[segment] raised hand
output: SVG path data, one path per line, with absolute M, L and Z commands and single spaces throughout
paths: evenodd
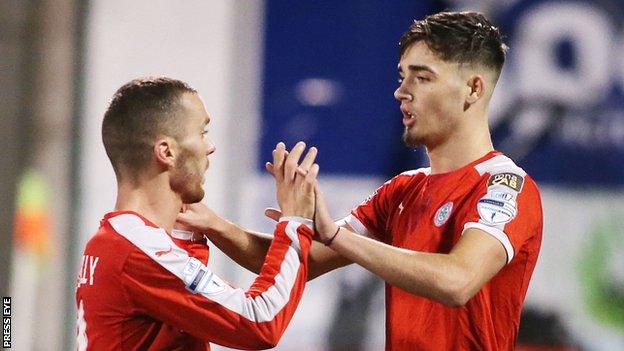
M 314 218 L 316 235 L 315 240 L 319 241 L 328 245 L 330 244 L 332 239 L 338 234 L 338 225 L 335 223 L 330 214 L 321 189 L 317 182 L 315 189 L 315 213 Z M 265 216 L 277 222 L 282 216 L 280 209 L 271 208 L 265 208 Z
M 182 209 L 178 216 L 174 225 L 174 229 L 179 229 L 207 234 L 216 230 L 225 221 L 220 217 L 211 209 L 204 204 L 200 202 L 193 204 L 187 204 L 183 205 Z
M 315 199 L 314 189 L 316 184 L 316 178 L 320 167 L 314 163 L 317 153 L 317 149 L 313 147 L 308 150 L 300 165 L 299 160 L 306 146 L 303 142 L 297 143 L 290 152 L 286 151 L 284 143 L 280 142 L 273 151 L 273 163 L 267 163 L 266 167 L 276 180 L 277 196 L 277 200 L 283 216 L 297 216 L 311 219 L 314 217 Z

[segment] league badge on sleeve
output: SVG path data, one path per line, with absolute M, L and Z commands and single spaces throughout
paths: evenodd
M 507 223 L 514 219 L 517 213 L 516 200 L 516 193 L 504 190 L 495 190 L 491 189 L 477 202 L 477 207 L 481 220 L 487 224 L 494 225 L 499 225 Z

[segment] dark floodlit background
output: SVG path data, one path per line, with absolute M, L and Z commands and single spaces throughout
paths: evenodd
M 275 144 L 282 139 L 290 146 L 300 139 L 320 149 L 321 180 L 336 219 L 346 214 L 380 184 L 400 171 L 427 166 L 424 150 L 410 150 L 401 145 L 401 117 L 392 94 L 397 85 L 397 42 L 412 20 L 443 10 L 471 9 L 485 12 L 502 29 L 511 50 L 489 114 L 496 148 L 510 156 L 536 179 L 542 190 L 545 215 L 544 238 L 540 258 L 527 296 L 517 349 L 539 346 L 541 350 L 624 350 L 624 34 L 624 3 L 618 0 L 390 1 L 173 1 L 33 0 L 0 2 L 0 111 L 1 175 L 0 288 L 3 296 L 12 296 L 13 349 L 23 350 L 67 350 L 75 348 L 74 284 L 84 243 L 96 229 L 102 215 L 114 206 L 115 179 L 100 142 L 100 119 L 114 90 L 136 76 L 166 75 L 185 80 L 199 90 L 213 119 L 210 133 L 217 146 L 207 178 L 205 202 L 225 217 L 252 228 L 271 232 L 272 223 L 262 215 L 264 207 L 275 205 L 272 181 L 262 168 Z M 300 309 L 276 350 L 378 350 L 384 347 L 383 283 L 359 267 L 348 267 L 314 280 L 308 285 Z M 246 287 L 253 277 L 211 247 L 211 268 L 232 283 Z

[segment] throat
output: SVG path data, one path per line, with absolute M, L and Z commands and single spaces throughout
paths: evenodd
M 438 174 L 451 172 L 461 168 L 482 157 L 494 150 L 492 143 L 488 139 L 488 143 L 477 143 L 466 145 L 462 143 L 447 145 L 443 145 L 433 148 L 426 147 L 431 169 L 431 174 Z

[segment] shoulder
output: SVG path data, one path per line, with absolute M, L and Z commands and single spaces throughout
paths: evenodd
M 139 216 L 132 214 L 122 214 L 108 219 L 110 224 L 117 234 L 127 240 L 131 245 L 133 249 L 128 259 L 124 264 L 124 270 L 131 273 L 134 268 L 140 267 L 140 270 L 148 270 L 150 267 L 158 271 L 162 268 L 177 275 L 182 272 L 189 258 L 188 252 L 178 246 L 164 229 L 152 226 L 147 223 Z
M 89 239 L 85 247 L 85 254 L 95 254 L 110 257 L 118 257 L 125 254 L 133 248 L 130 242 L 129 242 L 119 235 L 107 220 L 102 220 L 101 225 L 97 232 Z
M 529 176 L 525 170 L 520 167 L 511 159 L 503 154 L 500 154 L 473 166 L 483 181 L 487 181 L 487 188 L 495 187 L 503 189 L 507 188 L 519 193 L 526 189 L 530 192 L 537 191 L 537 186 L 533 179 Z
M 521 212 L 524 218 L 536 218 L 541 217 L 541 200 L 538 187 L 534 180 L 520 167 L 512 160 L 503 154 L 499 154 L 474 166 L 480 177 L 480 190 L 474 193 L 474 198 L 477 199 L 476 207 L 481 219 L 480 222 L 490 225 L 503 225 L 513 220 Z
M 527 174 L 521 167 L 517 166 L 515 162 L 511 159 L 503 154 L 499 154 L 478 164 L 474 166 L 475 170 L 481 175 L 491 174 L 514 173 L 520 176 L 525 177 Z
M 141 218 L 134 214 L 127 213 L 108 218 L 108 222 L 115 233 L 124 238 L 136 248 L 146 253 L 150 253 L 162 248 L 171 246 L 173 242 L 171 238 L 164 229 L 155 227 L 149 225 Z

